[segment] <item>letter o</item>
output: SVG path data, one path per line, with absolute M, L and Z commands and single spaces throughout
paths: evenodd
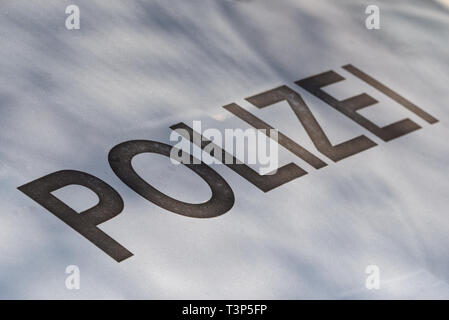
M 147 140 L 133 140 L 121 143 L 111 149 L 108 156 L 108 160 L 112 169 L 119 178 L 134 191 L 146 199 L 159 206 L 165 209 L 184 216 L 195 218 L 210 218 L 220 216 L 228 211 L 232 208 L 235 201 L 234 194 L 231 188 L 225 180 L 214 170 L 202 162 L 199 164 L 194 164 L 192 156 L 189 164 L 183 164 L 200 176 L 209 186 L 212 192 L 212 196 L 207 202 L 198 204 L 182 202 L 166 195 L 153 187 L 139 176 L 133 168 L 131 162 L 133 157 L 142 153 L 155 153 L 170 157 L 170 152 L 174 147 L 163 143 Z

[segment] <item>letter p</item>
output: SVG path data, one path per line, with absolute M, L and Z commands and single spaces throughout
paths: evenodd
M 63 170 L 45 176 L 21 186 L 17 188 L 48 210 L 82 235 L 118 262 L 120 262 L 134 255 L 96 226 L 111 219 L 120 213 L 123 209 L 123 201 L 119 194 L 108 184 L 96 177 L 80 171 L 68 170 Z M 78 185 L 86 187 L 93 191 L 99 197 L 99 203 L 91 208 L 79 213 L 50 193 L 69 185 Z

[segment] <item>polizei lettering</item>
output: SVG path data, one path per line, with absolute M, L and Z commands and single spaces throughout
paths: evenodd
M 168 211 L 190 218 L 215 218 L 228 212 L 234 206 L 235 196 L 233 190 L 223 177 L 205 163 L 182 150 L 161 142 L 149 140 L 134 140 L 121 143 L 110 150 L 108 157 L 110 167 L 120 180 L 135 192 L 152 203 Z M 326 92 L 323 88 L 344 80 L 342 76 L 334 71 L 328 71 L 295 82 L 297 89 L 285 85 L 245 98 L 250 103 L 260 109 L 271 107 L 282 101 L 286 101 L 303 128 L 320 154 L 315 154 L 287 136 L 281 131 L 277 130 L 277 143 L 310 165 L 314 171 L 329 165 L 329 160 L 323 159 L 322 155 L 334 162 L 338 162 L 363 151 L 376 147 L 378 144 L 363 134 L 335 145 L 332 144 L 298 89 L 305 90 L 379 138 L 379 143 L 385 143 L 420 129 L 420 125 L 407 118 L 380 127 L 359 112 L 378 103 L 374 98 L 365 93 L 360 93 L 342 100 L 336 98 Z M 119 262 L 131 257 L 132 253 L 97 227 L 119 215 L 125 207 L 122 198 L 114 188 L 99 178 L 89 173 L 73 170 L 64 170 L 54 172 L 18 187 L 21 191 L 71 227 L 112 258 Z M 173 198 L 159 191 L 137 174 L 132 165 L 132 158 L 143 153 L 155 153 L 166 157 L 169 162 L 171 155 L 176 154 L 190 161 L 180 162 L 191 170 L 207 183 L 212 192 L 210 199 L 203 203 L 188 203 Z M 260 174 L 252 169 L 247 164 L 237 161 L 235 156 L 184 123 L 176 123 L 170 128 L 202 149 L 214 158 L 236 160 L 221 162 L 248 183 L 253 185 L 264 193 L 268 192 L 284 184 L 308 174 L 306 170 L 293 163 L 288 163 L 269 174 Z M 404 108 L 430 124 L 437 123 L 437 119 L 391 89 L 352 65 L 347 65 L 342 67 L 353 76 L 379 91 Z M 77 185 L 86 187 L 96 194 L 100 200 L 98 204 L 82 212 L 77 212 L 51 193 L 68 185 Z M 258 131 L 268 134 L 273 127 L 237 104 L 232 102 L 223 108 Z M 199 312 L 215 312 L 209 309 L 198 309 Z

